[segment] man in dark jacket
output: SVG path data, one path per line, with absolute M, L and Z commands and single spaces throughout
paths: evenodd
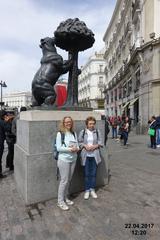
M 6 157 L 6 168 L 9 168 L 10 171 L 13 171 L 14 169 L 14 145 L 16 141 L 16 137 L 11 131 L 12 123 L 12 119 L 13 121 L 14 115 L 12 114 L 10 114 L 6 116 L 5 119 L 7 126 L 7 131 L 5 133 L 6 138 L 6 142 L 8 146 L 8 153 Z
M 149 128 L 154 129 L 155 131 L 154 135 L 150 135 L 151 147 L 151 148 L 156 149 L 156 130 L 157 125 L 156 118 L 155 116 L 152 116 L 150 122 Z
M 0 178 L 2 178 L 6 177 L 6 176 L 2 174 L 2 158 L 4 149 L 5 133 L 5 132 L 7 129 L 6 122 L 5 124 L 4 118 L 6 114 L 6 113 L 5 111 L 1 111 L 0 114 Z

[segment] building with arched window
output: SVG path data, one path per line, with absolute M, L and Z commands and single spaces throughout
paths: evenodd
M 108 83 L 108 87 L 105 92 L 105 106 L 107 115 L 122 115 L 123 111 L 127 115 L 134 119 L 133 124 L 136 126 L 137 132 L 142 132 L 146 131 L 148 120 L 152 115 L 160 116 L 160 20 L 159 16 L 160 10 L 160 1 L 156 0 L 117 0 L 117 2 L 109 25 L 104 35 L 103 39 L 105 43 L 105 52 L 104 57 L 106 61 L 105 73 Z
M 104 89 L 107 87 L 106 78 L 104 71 L 105 67 L 105 63 L 103 51 L 102 51 L 98 53 L 97 52 L 92 56 L 91 56 L 87 62 L 81 69 L 81 74 L 79 75 L 78 82 L 78 97 L 80 106 L 91 107 L 94 109 L 104 109 Z
M 23 92 L 15 92 L 6 94 L 3 96 L 3 100 L 5 104 L 6 107 L 17 108 L 21 108 L 19 107 L 24 106 L 29 107 L 31 104 L 31 100 L 32 96 L 31 92 L 27 91 L 28 92 L 24 91 L 21 91 Z

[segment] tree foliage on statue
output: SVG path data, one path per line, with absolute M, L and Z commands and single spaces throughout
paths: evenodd
M 65 21 L 61 22 L 57 29 L 54 33 L 55 39 L 55 44 L 59 47 L 68 51 L 83 51 L 91 47 L 95 41 L 93 32 L 89 29 L 87 27 L 85 23 L 77 18 L 73 19 L 68 19 Z
M 59 47 L 68 51 L 69 55 L 69 60 L 73 60 L 73 67 L 70 69 L 68 79 L 67 95 L 67 99 L 65 105 L 67 107 L 69 107 L 74 106 L 74 107 L 78 106 L 78 75 L 82 72 L 78 68 L 78 53 L 79 51 L 83 51 L 91 47 L 95 41 L 93 32 L 89 29 L 87 27 L 85 23 L 77 18 L 73 19 L 68 19 L 65 21 L 61 22 L 57 29 L 54 33 L 55 44 Z

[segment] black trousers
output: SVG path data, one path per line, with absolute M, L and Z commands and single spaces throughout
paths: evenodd
M 14 165 L 13 160 L 14 162 L 14 144 L 10 143 L 9 145 L 8 143 L 8 153 L 6 157 L 6 167 L 10 167 L 8 168 L 12 169 Z
M 156 133 L 154 136 L 150 136 L 151 146 L 152 147 L 156 148 Z
M 0 143 L 0 173 L 2 173 L 2 159 L 4 148 L 4 143 Z

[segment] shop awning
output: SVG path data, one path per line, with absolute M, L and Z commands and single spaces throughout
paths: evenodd
M 130 101 L 130 106 L 134 105 L 134 104 L 138 99 L 138 97 Z
M 130 101 L 126 102 L 124 106 L 122 106 L 122 109 L 124 109 L 129 105 Z

